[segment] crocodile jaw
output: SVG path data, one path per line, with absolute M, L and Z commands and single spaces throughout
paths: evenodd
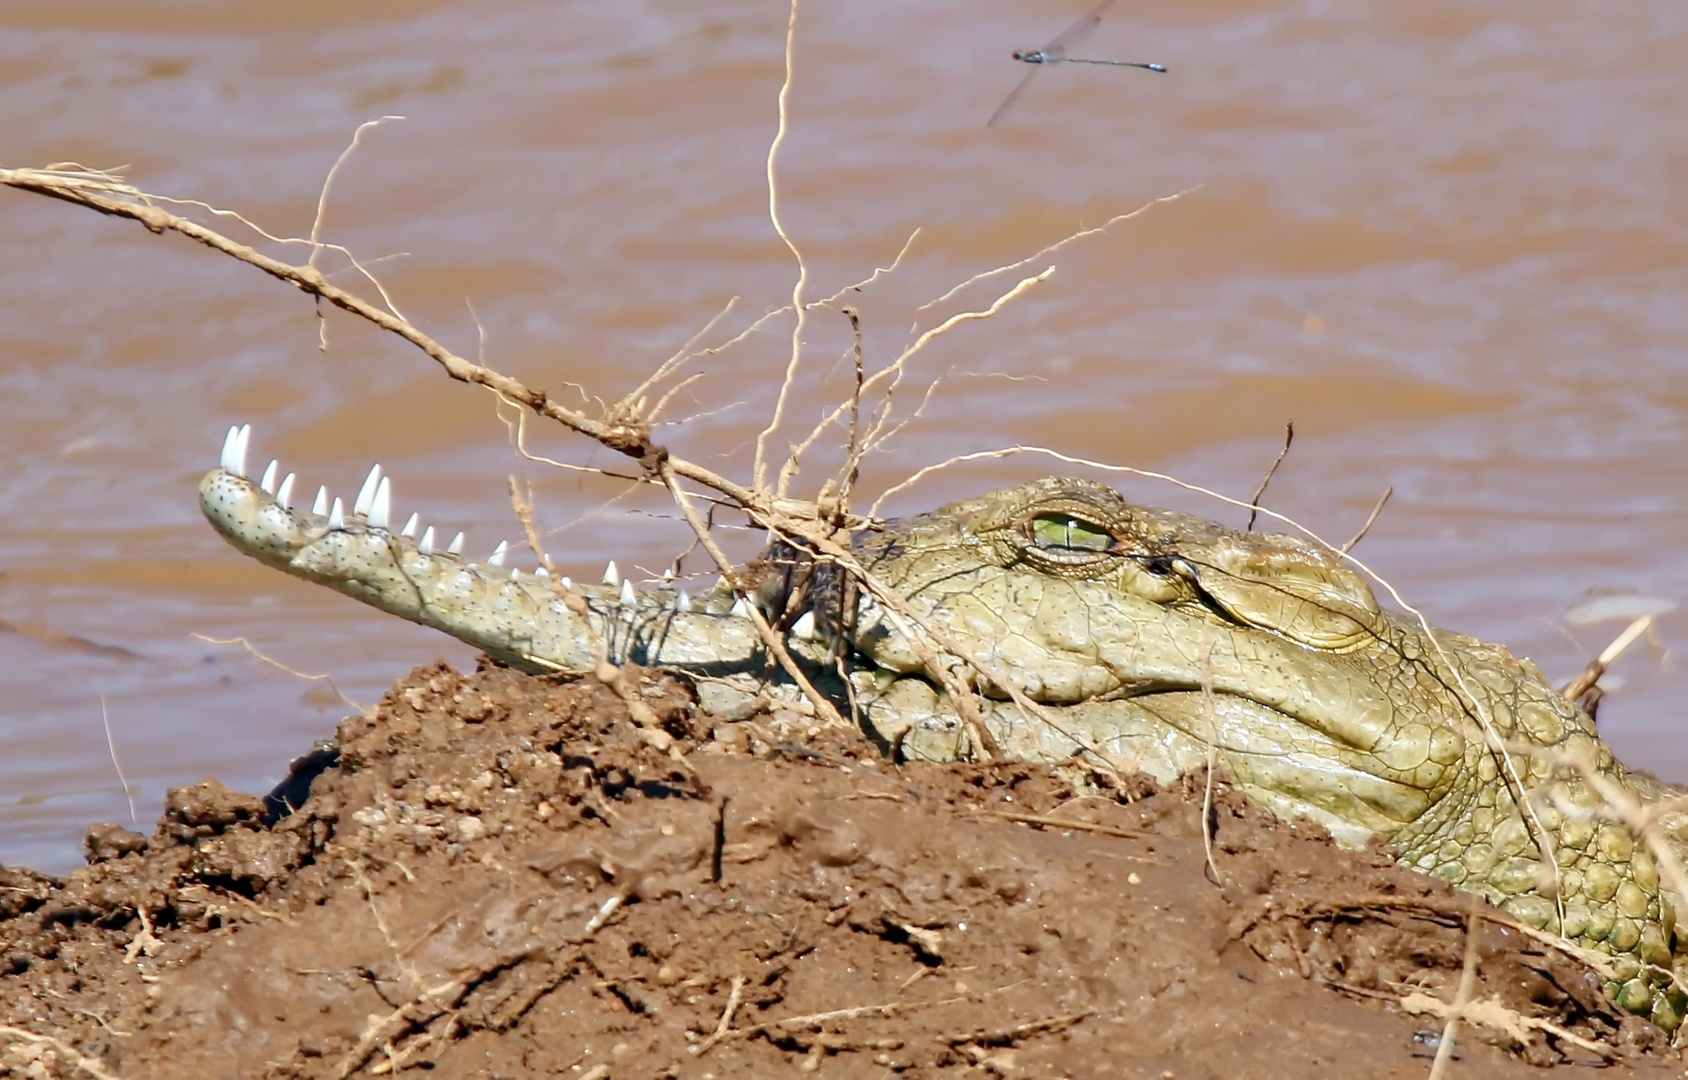
M 372 508 L 362 496 L 348 516 L 337 501 L 328 515 L 288 507 L 273 494 L 273 467 L 259 484 L 245 477 L 244 446 L 235 454 L 226 449 L 222 466 L 206 475 L 200 485 L 200 507 L 211 524 L 237 550 L 285 573 L 328 587 L 384 611 L 441 631 L 506 662 L 533 672 L 594 670 L 597 658 L 690 668 L 711 674 L 747 668 L 760 659 L 760 642 L 751 621 L 724 591 L 716 590 L 694 602 L 677 592 L 633 590 L 629 584 L 587 586 L 503 566 L 504 544 L 484 564 L 466 560 L 454 551 L 434 551 L 428 534 L 421 542 L 387 527 L 385 496 Z

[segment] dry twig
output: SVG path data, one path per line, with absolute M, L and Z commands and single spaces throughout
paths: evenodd
M 1586 1038 L 1544 1019 L 1523 1015 L 1507 1007 L 1496 998 L 1469 1001 L 1460 1010 L 1425 992 L 1412 992 L 1398 998 L 1393 995 L 1383 995 L 1391 1000 L 1397 1000 L 1404 1011 L 1416 1014 L 1428 1014 L 1452 1023 L 1455 1017 L 1466 1023 L 1502 1032 L 1519 1044 L 1528 1043 L 1530 1030 L 1541 1031 L 1569 1044 L 1577 1046 L 1612 1062 L 1618 1055 L 1614 1048 Z M 1443 1046 L 1450 1045 L 1445 1034 L 1436 1055 L 1440 1061 Z M 1360 988 L 1338 987 L 1345 990 L 1355 991 Z M 1433 1077 L 1436 1065 L 1433 1061 Z
M 766 167 L 767 175 L 770 219 L 774 229 L 797 263 L 798 273 L 793 286 L 791 306 L 795 313 L 790 358 L 770 420 L 756 440 L 753 468 L 753 486 L 760 490 L 766 488 L 766 441 L 780 426 L 788 396 L 801 360 L 801 345 L 807 310 L 803 302 L 803 292 L 807 282 L 808 268 L 801 252 L 789 236 L 780 218 L 775 168 L 778 152 L 788 132 L 788 102 L 794 75 L 794 48 L 800 0 L 790 0 L 789 14 L 784 53 L 785 71 L 778 97 L 778 128 L 769 148 Z
M 1282 448 L 1262 478 L 1250 502 L 1250 514 L 1245 531 L 1252 532 L 1260 509 L 1260 501 L 1276 472 L 1287 456 L 1293 442 L 1294 432 L 1293 421 L 1288 421 L 1286 425 L 1285 439 Z
M 1563 696 L 1572 702 L 1578 701 L 1594 688 L 1609 667 L 1613 663 L 1651 628 L 1654 619 L 1653 615 L 1642 615 L 1632 621 L 1602 653 L 1588 664 L 1583 672 L 1562 690 Z
M 1340 550 L 1345 554 L 1350 552 L 1368 533 L 1394 492 L 1393 486 L 1388 486 L 1384 491 L 1373 507 L 1365 521 L 1356 533 Z
M 287 674 L 305 681 L 324 682 L 340 701 L 361 713 L 367 713 L 369 709 L 341 692 L 331 674 L 312 674 L 301 672 L 267 655 L 255 647 L 244 637 L 229 639 L 216 639 L 196 632 L 189 634 L 191 638 L 219 646 L 240 645 L 254 658 Z
M 106 695 L 102 690 L 100 697 L 102 721 L 109 752 L 116 773 L 125 794 L 131 818 L 132 825 L 138 825 L 138 816 L 134 798 L 134 790 L 124 776 L 118 756 L 110 723 Z
M 1470 912 L 1467 923 L 1462 971 L 1455 1000 L 1446 1013 L 1444 1026 L 1428 1080 L 1441 1080 L 1452 1057 L 1460 1020 L 1473 997 L 1476 986 L 1481 913 L 1483 901 L 1478 893 L 1470 893 Z
M 1223 880 L 1214 857 L 1213 845 L 1215 826 L 1213 803 L 1218 740 L 1212 660 L 1212 623 L 1204 618 L 1202 637 L 1201 685 L 1204 716 L 1207 722 L 1207 760 L 1204 781 L 1201 823 L 1204 854 L 1210 878 L 1215 885 L 1222 885 Z M 1286 438 L 1285 453 L 1289 447 Z
M 1053 816 L 987 809 L 978 812 L 1010 821 L 1062 829 L 1084 831 L 1130 839 L 1145 839 L 1145 834 L 1141 832 L 1097 823 L 1061 818 Z
M 694 1056 L 700 1056 L 728 1036 L 731 1031 L 731 1024 L 741 1002 L 741 994 L 746 982 L 744 977 L 734 975 L 731 980 L 729 998 L 714 1032 L 696 1045 L 690 1048 L 690 1053 Z

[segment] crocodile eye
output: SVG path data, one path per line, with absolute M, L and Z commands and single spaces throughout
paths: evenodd
M 1114 538 L 1110 532 L 1100 526 L 1063 515 L 1043 515 L 1032 519 L 1032 537 L 1037 546 L 1045 550 L 1100 553 L 1110 551 L 1114 544 Z

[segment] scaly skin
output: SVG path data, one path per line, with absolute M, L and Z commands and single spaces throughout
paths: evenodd
M 1600 797 L 1567 762 L 1575 757 L 1645 803 L 1676 793 L 1618 763 L 1585 714 L 1553 689 L 1534 665 L 1500 648 L 1380 610 L 1366 584 L 1326 548 L 1288 537 L 1240 533 L 1188 515 L 1131 506 L 1110 489 L 1085 480 L 1051 478 L 944 507 L 858 538 L 855 555 L 870 574 L 961 647 L 942 661 L 973 691 L 996 743 L 1011 757 L 1059 763 L 1083 754 L 1134 764 L 1164 781 L 1207 762 L 1210 742 L 1231 778 L 1255 801 L 1282 815 L 1315 818 L 1347 845 L 1384 837 L 1402 860 L 1486 897 L 1521 920 L 1613 956 L 1617 976 L 1606 989 L 1619 1004 L 1673 1030 L 1682 1023 L 1684 995 L 1671 986 L 1680 902 L 1662 887 L 1651 856 L 1625 826 L 1603 819 Z M 235 463 L 201 482 L 202 510 L 234 547 L 270 565 L 448 634 L 529 671 L 591 671 L 595 646 L 611 658 L 707 675 L 705 708 L 724 704 L 723 694 L 788 690 L 731 594 L 718 588 L 681 611 L 675 592 L 570 586 L 589 614 L 572 609 L 557 581 L 431 552 L 354 514 L 333 530 L 325 517 L 282 508 Z M 965 727 L 909 641 L 910 626 L 821 566 L 797 593 L 791 581 L 810 570 L 788 552 L 774 551 L 758 601 L 785 626 L 817 625 L 787 640 L 821 682 L 844 652 L 852 696 L 871 735 L 905 756 L 944 761 L 966 755 Z M 1005 680 L 1045 709 L 1027 714 L 1000 687 Z M 836 675 L 826 684 L 849 707 Z

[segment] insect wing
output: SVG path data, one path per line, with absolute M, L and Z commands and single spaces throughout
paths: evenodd
M 991 127 L 995 126 L 1021 96 L 1027 87 L 1039 71 L 1039 66 L 1033 66 L 1025 75 L 989 119 L 986 126 Z
M 1098 27 L 1104 14 L 1117 0 L 1103 0 L 1100 4 L 1053 39 L 1037 52 L 1047 59 L 1036 62 L 987 121 L 987 127 L 994 127 L 1021 96 L 1044 62 L 1058 61 L 1065 56 L 1067 49 L 1080 43 Z
M 1103 15 L 1113 4 L 1116 0 L 1103 0 L 1100 4 L 1053 39 L 1041 51 L 1054 60 L 1058 60 L 1064 57 L 1068 49 L 1075 47 L 1084 41 L 1099 25 Z

